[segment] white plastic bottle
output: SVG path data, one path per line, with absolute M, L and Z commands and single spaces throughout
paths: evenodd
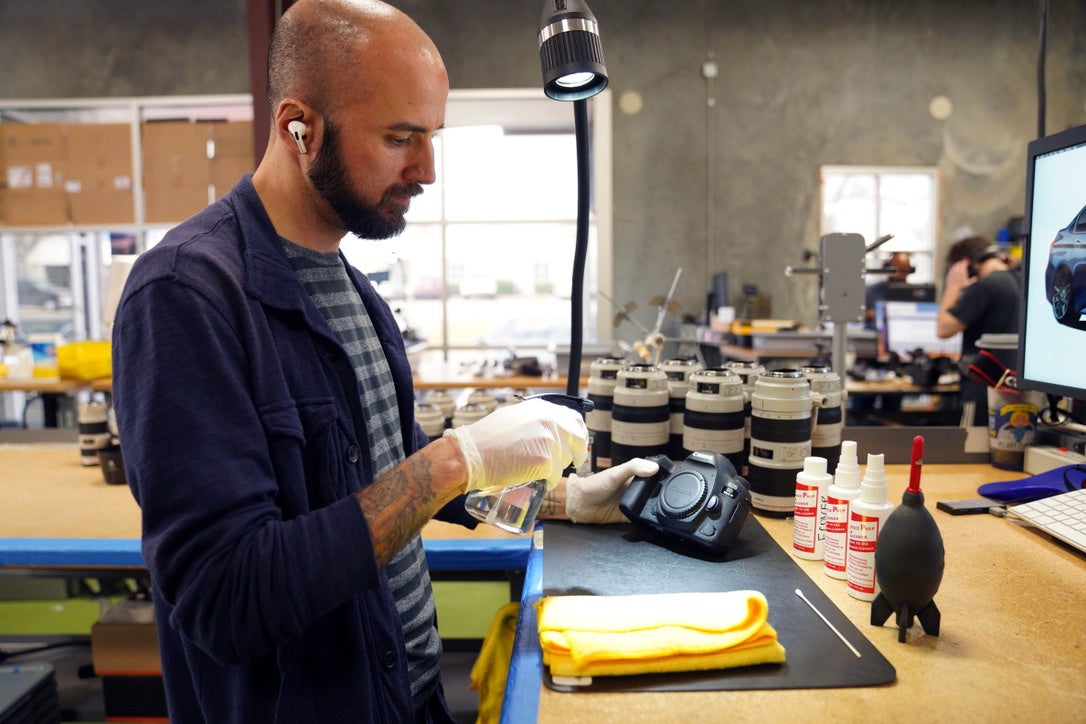
M 850 595 L 861 600 L 870 601 L 877 596 L 877 585 L 874 560 L 877 541 L 886 519 L 895 506 L 888 501 L 884 461 L 884 454 L 868 454 L 866 470 L 860 486 L 860 495 L 851 503 L 850 511 L 848 549 L 846 561 L 847 590 Z
M 824 547 L 824 572 L 831 577 L 842 580 L 846 578 L 846 570 L 849 518 L 852 502 L 860 493 L 860 468 L 858 464 L 857 445 L 855 441 L 846 440 L 841 443 L 840 459 L 834 473 L 834 481 L 826 491 L 826 527 Z
M 822 560 L 825 532 L 825 509 L 827 489 L 834 480 L 827 470 L 827 459 L 819 456 L 807 456 L 804 460 L 804 467 L 796 476 L 793 534 L 793 553 L 796 557 L 811 560 Z

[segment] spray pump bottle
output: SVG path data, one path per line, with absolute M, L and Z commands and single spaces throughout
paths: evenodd
M 824 572 L 831 577 L 842 580 L 846 578 L 846 567 L 849 518 L 852 502 L 859 495 L 861 474 L 857 454 L 857 442 L 849 440 L 842 441 L 840 459 L 834 473 L 834 481 L 826 491 L 826 530 L 824 546 Z
M 887 488 L 883 454 L 868 454 L 866 470 L 860 486 L 860 494 L 851 504 L 849 527 L 848 550 L 846 560 L 846 575 L 849 594 L 861 600 L 870 601 L 875 598 L 877 591 L 875 568 L 875 553 L 878 539 L 887 518 L 895 506 L 888 501 Z
M 793 531 L 793 553 L 796 557 L 811 560 L 822 560 L 825 532 L 825 514 L 826 490 L 834 479 L 827 472 L 828 461 L 825 457 L 809 456 L 804 459 L 804 468 L 796 477 Z

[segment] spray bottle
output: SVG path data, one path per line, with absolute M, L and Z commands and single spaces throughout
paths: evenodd
M 825 533 L 825 514 L 826 492 L 833 479 L 827 472 L 828 461 L 825 457 L 809 456 L 804 459 L 804 469 L 796 475 L 794 518 L 793 553 L 796 557 L 811 560 L 819 560 L 823 558 L 823 548 Z
M 877 591 L 875 568 L 875 553 L 878 539 L 885 521 L 895 506 L 888 499 L 883 454 L 868 454 L 866 470 L 860 486 L 860 494 L 850 505 L 848 549 L 846 560 L 847 591 L 850 595 L 861 600 L 870 601 L 875 598 Z
M 464 507 L 472 517 L 510 533 L 523 535 L 532 531 L 535 525 L 537 515 L 547 491 L 547 480 L 539 479 L 510 485 L 496 491 L 469 490 L 465 496 Z M 522 399 L 541 399 L 576 410 L 583 416 L 595 406 L 593 400 L 557 393 L 546 393 Z M 488 413 L 482 403 L 471 403 L 463 408 L 481 408 L 483 417 Z M 454 419 L 454 426 L 459 424 Z
M 830 577 L 842 580 L 846 578 L 846 563 L 848 547 L 848 531 L 851 503 L 859 495 L 861 474 L 857 454 L 857 445 L 855 441 L 846 440 L 841 442 L 841 454 L 834 476 L 834 481 L 826 491 L 826 527 L 824 547 L 824 572 Z

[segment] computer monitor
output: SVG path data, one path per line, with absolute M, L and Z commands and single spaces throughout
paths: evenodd
M 898 281 L 889 281 L 884 289 L 883 300 L 898 302 L 936 302 L 936 289 L 934 284 L 914 284 Z
M 945 339 L 938 338 L 936 331 L 940 304 L 929 301 L 912 302 L 892 301 L 881 301 L 876 303 L 876 334 L 878 342 L 878 359 L 885 361 L 891 359 L 894 352 L 901 360 L 912 361 L 918 348 L 929 358 L 946 357 L 956 361 L 960 358 L 962 337 L 960 333 Z
M 1023 302 L 1018 344 L 1019 382 L 1023 388 L 1086 401 L 1086 225 L 1086 129 L 1085 125 L 1029 142 L 1027 152 L 1026 198 L 1024 227 L 1029 233 L 1023 249 Z

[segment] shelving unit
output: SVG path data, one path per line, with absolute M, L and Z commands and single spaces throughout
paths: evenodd
M 124 123 L 128 126 L 127 145 L 116 150 L 130 158 L 127 187 L 131 194 L 131 210 L 121 215 L 129 219 L 103 223 L 80 223 L 12 224 L 0 214 L 0 319 L 12 320 L 24 333 L 56 333 L 69 340 L 106 339 L 109 330 L 102 322 L 111 259 L 119 250 L 137 254 L 155 243 L 169 228 L 189 214 L 176 219 L 148 220 L 145 169 L 145 123 L 172 121 L 200 122 L 221 121 L 252 121 L 252 98 L 249 94 L 183 96 L 71 99 L 0 100 L 0 131 L 12 124 L 60 124 L 69 127 Z M 71 292 L 71 306 L 48 311 L 20 303 L 17 281 L 29 278 L 30 263 L 35 271 L 47 269 Z M 0 148 L 0 193 L 31 179 L 37 184 L 37 168 L 21 174 L 8 172 L 4 148 Z M 0 394 L 0 421 L 18 419 L 17 411 L 27 402 L 20 392 Z M 70 200 L 75 187 L 68 188 L 67 162 L 45 172 Z M 109 164 L 107 140 L 93 146 L 96 163 Z M 130 241 L 130 249 L 113 249 L 111 240 Z M 245 146 L 249 168 L 252 163 L 251 142 Z

